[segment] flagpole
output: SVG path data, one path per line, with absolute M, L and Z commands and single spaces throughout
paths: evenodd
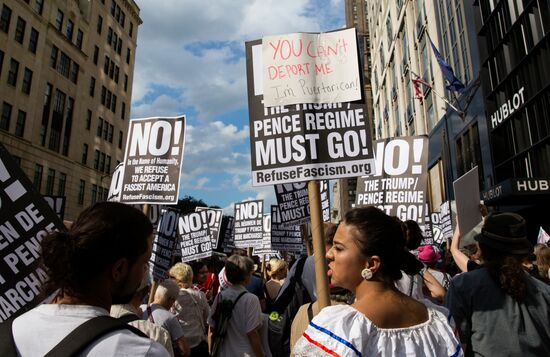
M 464 119 L 464 112 L 455 107 L 452 103 L 450 103 L 447 99 L 434 89 L 434 86 L 430 86 L 430 89 L 440 98 L 446 103 L 453 109 L 457 112 L 461 119 Z M 419 76 L 419 75 L 412 71 L 410 71 L 412 74 L 423 81 L 424 81 L 422 77 Z

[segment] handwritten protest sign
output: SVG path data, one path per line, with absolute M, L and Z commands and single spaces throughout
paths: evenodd
M 197 212 L 206 211 L 207 215 L 213 249 L 216 249 L 218 246 L 220 231 L 222 220 L 222 216 L 223 210 L 219 209 L 204 207 L 196 207 L 195 210 Z
M 253 200 L 237 203 L 235 203 L 234 208 L 235 213 L 234 230 L 234 245 L 238 248 L 262 248 L 263 232 L 263 200 Z
M 358 178 L 356 206 L 375 206 L 385 211 L 388 215 L 396 216 L 402 220 L 415 220 L 422 225 L 426 213 L 425 206 L 425 197 L 427 182 L 427 160 L 428 140 L 426 136 L 417 136 L 413 137 L 401 137 L 376 141 L 375 146 L 376 174 L 371 176 Z
M 246 42 L 248 89 L 248 96 L 250 123 L 252 182 L 253 186 L 258 186 L 358 176 L 370 174 L 374 168 L 370 124 L 367 118 L 367 109 L 364 99 L 356 102 L 320 104 L 298 104 L 286 106 L 265 107 L 263 103 L 263 89 L 258 82 L 258 62 L 261 55 L 261 41 Z
M 158 223 L 157 231 L 155 235 L 151 258 L 150 257 L 151 268 L 151 272 L 155 280 L 162 280 L 167 278 L 167 273 L 171 265 L 171 261 L 178 239 L 178 227 L 179 209 L 163 208 Z
M 123 176 L 120 202 L 129 203 L 148 203 L 177 204 L 182 161 L 183 156 L 185 131 L 185 116 L 171 118 L 156 118 L 134 119 L 130 121 L 127 145 L 125 155 Z
M 358 55 L 355 28 L 325 33 L 296 33 L 262 37 L 263 82 L 264 104 L 269 107 L 302 103 L 327 103 L 346 102 L 360 100 L 362 91 L 358 62 Z
M 227 216 L 225 222 L 225 227 L 223 233 L 223 243 L 222 248 L 223 246 L 223 252 L 227 253 L 231 253 L 235 247 L 234 244 L 233 232 L 234 224 L 234 218 L 229 216 Z
M 64 217 L 66 198 L 65 196 L 48 196 L 47 195 L 43 196 L 44 199 L 61 220 L 65 219 L 64 218 Z
M 440 215 L 440 221 L 441 237 L 442 241 L 452 238 L 453 234 L 452 225 L 452 219 L 451 206 L 450 201 L 446 201 L 441 203 L 439 217 Z
M 271 249 L 276 250 L 290 252 L 300 252 L 303 250 L 304 244 L 301 233 L 300 226 L 292 225 L 287 225 L 283 223 L 277 206 L 271 206 Z
M 184 262 L 196 260 L 212 256 L 212 245 L 210 235 L 207 213 L 205 210 L 201 212 L 195 212 L 180 216 L 178 223 L 178 227 L 180 236 L 181 252 L 181 260 Z
M 274 185 L 278 206 L 278 211 L 280 215 L 281 224 L 299 225 L 309 222 L 310 216 L 310 211 L 308 191 L 308 187 L 307 182 L 299 182 L 301 183 L 283 184 Z M 321 204 L 322 208 L 324 221 L 330 220 L 330 207 L 328 189 L 328 181 L 323 179 L 320 183 Z
M 0 264 L 0 322 L 4 321 L 11 317 L 16 316 L 36 305 L 41 286 L 48 278 L 47 273 L 39 266 L 40 250 L 40 242 L 50 232 L 58 230 L 65 230 L 63 223 L 38 192 L 35 191 L 32 184 L 2 144 L 0 144 Z

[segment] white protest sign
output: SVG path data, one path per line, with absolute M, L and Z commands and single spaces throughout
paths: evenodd
M 202 207 L 196 207 L 195 210 L 197 212 L 206 211 L 207 215 L 211 238 L 213 249 L 217 249 L 218 245 L 219 238 L 222 221 L 222 216 L 223 210 L 214 208 Z
M 264 105 L 269 107 L 302 103 L 327 103 L 346 102 L 360 100 L 362 91 L 360 77 L 355 28 L 325 33 L 296 33 L 262 37 L 263 84 Z
M 263 200 L 254 200 L 237 203 L 234 206 L 235 215 L 234 226 L 234 245 L 238 248 L 261 248 L 263 244 Z
M 425 203 L 425 196 L 427 184 L 427 176 L 428 138 L 424 136 L 414 136 L 380 140 L 375 142 L 375 150 L 376 174 L 358 179 L 357 188 L 356 206 L 375 206 L 385 211 L 387 215 L 396 216 L 402 220 L 413 220 L 422 225 L 426 214 Z
M 206 258 L 212 256 L 212 245 L 211 241 L 207 214 L 205 210 L 201 212 L 195 212 L 180 216 L 178 223 L 178 233 L 180 234 L 181 254 L 181 261 L 186 262 Z
M 476 166 L 453 182 L 454 192 L 456 203 L 457 215 L 460 227 L 460 231 L 462 235 L 466 234 L 479 224 L 482 220 L 481 212 L 479 208 L 480 200 L 479 179 L 478 168 Z
M 185 137 L 185 116 L 170 118 L 154 118 L 134 119 L 129 122 L 129 130 L 124 163 L 124 171 L 120 202 L 131 203 L 144 203 L 177 204 Z
M 167 273 L 171 265 L 171 259 L 178 240 L 178 226 L 179 210 L 167 208 L 163 208 L 160 217 L 155 235 L 151 258 L 150 259 L 150 269 L 153 276 L 156 280 L 162 280 L 167 278 Z

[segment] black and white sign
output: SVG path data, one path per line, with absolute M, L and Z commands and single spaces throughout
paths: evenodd
M 376 174 L 371 176 L 359 178 L 357 184 L 357 193 L 356 206 L 375 206 L 385 211 L 388 215 L 395 216 L 402 220 L 415 220 L 421 225 L 424 221 L 426 212 L 425 208 L 427 177 L 428 140 L 426 136 L 414 136 L 380 140 L 375 143 Z
M 215 250 L 218 246 L 220 231 L 222 220 L 222 216 L 223 210 L 214 208 L 202 207 L 196 207 L 195 210 L 197 212 L 206 211 L 207 214 L 209 227 L 211 236 L 212 246 Z
M 120 202 L 122 188 L 123 184 L 124 165 L 122 162 L 117 165 L 112 174 L 110 186 L 107 201 Z
M 64 218 L 65 209 L 66 197 L 64 196 L 43 196 L 43 197 L 48 204 L 61 220 L 65 219 Z
M 445 241 L 452 238 L 453 234 L 452 221 L 452 217 L 451 206 L 450 201 L 446 201 L 441 203 L 439 217 L 441 233 L 441 241 Z
M 120 195 L 120 202 L 131 203 L 144 203 L 177 204 L 179 191 L 179 184 L 184 147 L 185 127 L 185 116 L 171 118 L 156 118 L 134 119 L 130 121 L 127 145 L 125 154 L 122 187 Z
M 321 104 L 295 104 L 287 106 L 265 107 L 263 103 L 262 66 L 262 49 L 261 40 L 246 42 L 246 47 L 251 148 L 252 182 L 253 186 L 258 186 L 326 179 L 361 176 L 372 173 L 374 168 L 370 124 L 367 119 L 367 108 L 364 100 L 354 102 Z
M 304 243 L 301 232 L 300 226 L 294 225 L 293 226 L 284 224 L 278 210 L 278 206 L 271 206 L 271 249 L 276 250 L 290 252 L 301 252 L 303 249 Z
M 263 218 L 263 237 L 262 248 L 253 248 L 253 255 L 259 256 L 262 261 L 266 259 L 268 260 L 272 257 L 278 256 L 278 252 L 271 248 L 271 216 L 266 214 Z
M 234 224 L 234 218 L 229 216 L 230 217 L 227 217 L 225 229 L 223 233 L 223 251 L 226 253 L 230 253 L 235 249 L 234 242 L 233 232 Z
M 170 268 L 172 256 L 178 240 L 178 227 L 179 209 L 163 208 L 161 214 L 160 218 L 154 239 L 152 254 L 150 260 L 152 274 L 155 280 L 163 280 L 167 278 L 167 273 Z
M 282 224 L 299 225 L 309 222 L 310 218 L 310 210 L 308 192 L 308 186 L 307 182 L 299 182 L 301 183 L 283 184 L 278 184 L 274 186 L 278 204 L 278 211 L 280 215 Z M 330 220 L 330 209 L 328 189 L 328 180 L 320 180 L 320 187 L 321 203 L 323 214 L 323 220 L 326 221 Z
M 0 144 L 0 269 L 0 323 L 33 307 L 40 302 L 35 298 L 39 295 L 41 286 L 49 277 L 39 265 L 40 251 L 40 242 L 48 233 L 58 230 L 65 230 L 63 223 L 39 193 L 35 191 L 32 184 L 2 144 Z
M 186 262 L 206 258 L 212 256 L 212 246 L 207 214 L 206 210 L 201 212 L 195 212 L 180 216 L 178 224 L 181 246 L 181 261 Z
M 426 214 L 423 226 L 421 227 L 423 235 L 423 238 L 421 242 L 421 245 L 434 245 L 434 230 L 432 218 L 432 214 L 429 210 L 428 205 L 426 205 Z M 438 217 L 437 213 L 434 214 Z
M 235 213 L 234 230 L 234 245 L 238 248 L 262 248 L 263 234 L 263 200 L 254 200 L 237 203 L 235 203 L 234 208 Z

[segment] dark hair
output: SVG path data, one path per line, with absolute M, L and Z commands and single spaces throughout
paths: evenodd
M 325 245 L 329 245 L 332 246 L 335 233 L 336 233 L 338 226 L 338 224 L 330 223 L 326 223 L 325 221 L 324 231 Z
M 248 257 L 239 255 L 233 255 L 227 259 L 225 266 L 225 272 L 227 280 L 232 284 L 240 284 L 244 282 L 248 276 L 248 275 L 252 273 L 254 269 L 254 263 L 252 259 Z
M 44 293 L 49 294 L 58 288 L 68 290 L 74 293 L 81 294 L 89 293 L 88 284 L 99 276 L 111 264 L 121 258 L 127 258 L 131 265 L 148 250 L 148 239 L 152 232 L 153 228 L 149 220 L 140 210 L 125 204 L 114 202 L 100 202 L 86 209 L 80 214 L 68 232 L 55 232 L 45 237 L 41 243 L 42 251 L 42 262 L 50 278 L 44 288 Z
M 405 234 L 406 246 L 409 250 L 413 250 L 417 249 L 420 245 L 423 238 L 422 232 L 420 227 L 416 221 L 412 220 L 407 220 L 403 222 L 404 234 Z
M 191 265 L 193 272 L 193 281 L 194 283 L 198 283 L 198 276 L 201 269 L 206 266 L 208 269 L 208 266 L 206 262 L 201 260 L 193 262 L 189 265 Z
M 354 234 L 354 238 L 363 255 L 367 257 L 376 255 L 380 257 L 381 261 L 381 266 L 379 271 L 386 277 L 393 281 L 398 280 L 402 277 L 401 270 L 410 275 L 415 275 L 423 268 L 422 264 L 411 254 L 405 249 L 405 240 L 401 225 L 394 219 L 376 207 L 371 206 L 367 207 L 357 208 L 348 211 L 345 217 L 344 224 L 353 226 L 357 230 L 357 234 Z

